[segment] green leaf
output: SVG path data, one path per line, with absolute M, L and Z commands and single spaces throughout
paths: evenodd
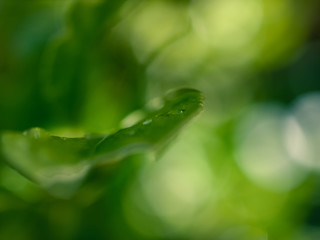
M 1 143 L 2 153 L 7 163 L 23 175 L 33 181 L 39 184 L 56 196 L 65 197 L 71 196 L 75 192 L 90 170 L 98 165 L 121 160 L 130 155 L 147 151 L 157 152 L 162 149 L 181 127 L 202 109 L 203 103 L 203 97 L 199 91 L 191 89 L 182 89 L 170 93 L 165 97 L 164 107 L 150 114 L 144 119 L 129 128 L 122 129 L 115 133 L 110 135 L 88 135 L 82 138 L 69 138 L 52 136 L 44 130 L 39 128 L 33 128 L 22 133 L 12 132 L 4 132 L 1 136 Z

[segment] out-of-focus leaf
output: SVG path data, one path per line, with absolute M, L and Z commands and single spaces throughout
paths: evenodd
M 110 135 L 88 135 L 82 138 L 69 138 L 52 136 L 44 130 L 39 128 L 34 128 L 23 133 L 11 132 L 4 132 L 1 136 L 2 153 L 7 163 L 23 175 L 33 181 L 41 185 L 54 195 L 62 197 L 66 197 L 70 196 L 74 193 L 90 170 L 97 165 L 120 160 L 129 155 L 146 151 L 157 151 L 163 148 L 166 144 L 177 131 L 181 127 L 202 109 L 203 103 L 203 98 L 200 92 L 192 89 L 182 89 L 170 93 L 165 98 L 165 103 L 163 108 L 150 114 L 144 119 L 129 128 L 122 129 L 115 133 Z

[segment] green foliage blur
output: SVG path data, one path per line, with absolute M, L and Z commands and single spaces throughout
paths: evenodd
M 76 137 L 88 134 L 108 134 L 134 123 L 139 116 L 159 105 L 159 98 L 172 89 L 186 87 L 197 89 L 204 93 L 206 99 L 204 111 L 175 138 L 156 160 L 150 153 L 135 154 L 118 163 L 100 166 L 93 171 L 80 189 L 72 197 L 62 198 L 52 195 L 5 164 L 4 157 L 0 155 L 0 239 L 25 240 L 47 239 L 78 240 L 168 239 L 261 240 L 271 239 L 292 240 L 320 240 L 320 125 L 320 1 L 314 0 L 96 0 L 0 0 L 0 131 L 21 131 L 34 127 L 46 128 L 52 134 L 65 137 Z

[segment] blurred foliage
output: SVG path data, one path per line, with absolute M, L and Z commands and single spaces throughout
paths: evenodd
M 206 105 L 203 114 L 185 128 L 181 135 L 173 140 L 157 161 L 149 161 L 153 158 L 148 152 L 136 153 L 115 164 L 94 168 L 74 196 L 65 199 L 53 196 L 3 163 L 3 155 L 0 162 L 0 239 L 28 240 L 35 239 L 207 239 L 227 240 L 250 239 L 312 240 L 320 238 L 320 183 L 319 179 L 320 109 L 320 2 L 316 0 L 153 0 L 146 1 L 130 0 L 87 0 L 41 1 L 0 0 L 0 131 L 22 131 L 36 126 L 47 129 L 54 135 L 74 138 L 89 133 L 99 136 L 133 124 L 146 112 L 159 108 L 159 98 L 172 88 L 195 88 L 205 93 Z M 22 154 L 18 147 L 11 153 Z M 157 132 L 164 130 L 159 125 Z

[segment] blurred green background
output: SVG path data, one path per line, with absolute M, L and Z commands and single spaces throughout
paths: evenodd
M 44 128 L 57 135 L 80 136 L 85 133 L 110 133 L 122 127 L 123 119 L 134 110 L 145 109 L 172 88 L 189 87 L 198 89 L 204 93 L 206 100 L 205 111 L 183 130 L 159 160 L 155 161 L 147 154 L 133 156 L 115 166 L 97 169 L 89 182 L 71 199 L 55 198 L 8 167 L 0 160 L 0 239 L 26 240 L 41 239 L 166 239 L 263 240 L 270 239 L 293 240 L 311 240 L 320 239 L 320 61 L 320 2 L 316 0 L 141 0 L 0 0 L 0 130 L 24 130 L 36 126 Z

